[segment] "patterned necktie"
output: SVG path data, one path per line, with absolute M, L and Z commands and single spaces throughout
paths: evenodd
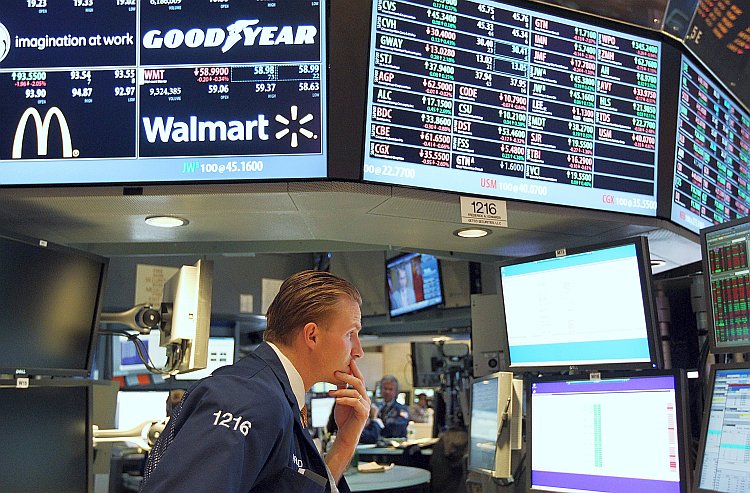
M 303 428 L 307 428 L 308 424 L 307 410 L 306 405 L 302 405 L 304 406 L 300 409 L 300 417 Z

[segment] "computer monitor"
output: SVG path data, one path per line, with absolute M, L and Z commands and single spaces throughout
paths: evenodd
M 208 345 L 212 296 L 213 261 L 199 260 L 193 266 L 184 265 L 164 285 L 161 307 L 162 317 L 160 329 L 161 334 L 160 345 L 167 346 L 168 367 L 183 373 L 206 368 L 208 361 Z
M 469 441 L 469 459 L 468 466 L 470 470 L 497 478 L 512 479 L 512 471 L 511 450 L 521 448 L 522 380 L 513 380 L 513 374 L 509 372 L 498 372 L 473 381 L 471 388 L 471 409 Z
M 500 283 L 507 334 L 510 369 L 514 371 L 545 371 L 555 369 L 565 370 L 571 367 L 594 369 L 639 368 L 658 368 L 661 360 L 657 336 L 647 239 L 643 236 L 625 240 L 573 249 L 563 249 L 537 256 L 519 259 L 500 266 Z
M 747 491 L 750 486 L 750 460 L 748 453 L 750 446 L 750 362 L 715 365 L 711 368 L 709 383 L 710 392 L 706 400 L 706 408 L 704 412 L 696 468 L 695 493 L 741 493 Z
M 531 490 L 563 493 L 614 492 L 686 493 L 689 487 L 688 434 L 686 419 L 684 377 L 680 371 L 643 370 L 608 375 L 600 380 L 574 376 L 530 379 L 529 418 Z
M 750 264 L 748 260 L 748 247 L 750 243 L 750 216 L 744 218 L 705 228 L 700 231 L 707 318 L 710 349 L 716 353 L 750 352 L 750 307 L 747 302 L 750 297 Z
M 0 262 L 4 267 L 0 272 L 0 363 L 0 373 L 13 375 L 88 376 L 91 369 L 105 281 L 108 259 L 79 250 L 37 239 L 0 234 Z
M 186 373 L 179 373 L 174 377 L 178 380 L 198 380 L 209 376 L 212 372 L 220 367 L 233 364 L 235 359 L 235 339 L 232 337 L 210 337 L 208 341 L 208 349 L 207 364 L 206 368 Z
M 0 381 L 0 434 L 4 451 L 3 466 L 0 470 L 0 490 L 17 493 L 57 492 L 74 493 L 93 493 L 92 459 L 93 455 L 92 406 L 93 394 L 90 381 L 81 379 L 53 380 L 41 380 L 31 379 L 28 388 L 16 388 L 16 381 Z
M 169 395 L 169 391 L 155 391 L 151 390 L 147 391 L 137 390 L 119 390 L 117 397 L 117 406 L 115 420 L 117 429 L 122 430 L 127 430 L 137 426 L 148 420 L 155 420 L 167 418 L 166 405 L 167 399 Z
M 137 353 L 135 343 L 123 337 L 117 336 L 113 336 L 112 356 L 113 364 L 113 376 L 124 376 L 150 373 Z M 144 353 L 149 357 L 154 367 L 161 368 L 167 366 L 167 353 L 165 348 L 160 346 L 160 332 L 157 330 L 152 330 L 149 334 L 138 337 L 145 349 Z
M 328 422 L 336 400 L 336 397 L 315 397 L 310 400 L 311 422 L 312 427 L 317 428 L 323 428 L 327 426 Z
M 443 284 L 439 260 L 434 256 L 428 254 L 414 253 L 409 253 L 386 260 L 386 295 L 389 305 L 389 316 L 394 317 L 411 313 L 444 303 Z

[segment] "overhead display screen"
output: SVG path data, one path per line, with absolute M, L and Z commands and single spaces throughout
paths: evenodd
M 72 1 L 5 0 L 0 15 L 0 112 L 6 125 L 0 132 L 0 185 L 96 183 L 128 183 L 313 178 L 327 175 L 325 92 L 325 1 L 295 0 L 256 1 L 224 0 L 83 0 Z
M 654 216 L 656 212 L 657 124 L 659 116 L 660 42 L 502 3 L 465 0 L 377 0 L 373 2 L 366 142 L 363 176 L 365 180 Z
M 750 115 L 737 104 L 695 64 L 683 55 L 681 65 L 674 180 L 671 217 L 673 221 L 697 233 L 702 228 L 748 215 L 750 200 L 748 196 L 748 170 L 750 166 Z

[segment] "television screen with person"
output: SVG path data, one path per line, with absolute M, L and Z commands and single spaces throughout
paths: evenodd
M 395 317 L 444 303 L 442 279 L 439 260 L 433 255 L 418 253 L 409 253 L 386 260 L 386 292 L 389 305 L 389 316 Z
M 701 431 L 696 469 L 696 493 L 742 493 L 747 491 L 750 484 L 750 458 L 748 452 L 750 445 L 750 363 L 742 363 L 715 365 L 711 367 L 706 405 Z
M 676 371 L 643 370 L 609 375 L 605 378 L 597 379 L 581 376 L 560 376 L 552 378 L 533 378 L 530 382 L 530 449 L 531 491 L 567 493 L 600 492 L 624 493 L 637 492 L 664 493 L 684 493 L 689 491 L 689 442 L 686 418 L 684 380 L 682 374 Z
M 574 249 L 563 249 L 543 255 L 516 260 L 500 266 L 500 283 L 507 333 L 510 368 L 519 371 L 566 369 L 572 366 L 599 369 L 611 369 L 619 367 L 658 368 L 661 358 L 657 338 L 647 240 L 644 236 L 615 242 Z

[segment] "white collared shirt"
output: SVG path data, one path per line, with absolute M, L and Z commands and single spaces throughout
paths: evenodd
M 272 348 L 279 358 L 286 373 L 297 402 L 300 412 L 305 403 L 305 390 L 302 378 L 298 371 L 293 364 L 279 349 L 275 344 L 268 342 L 269 346 Z M 324 460 L 329 482 L 331 489 L 331 493 L 339 493 L 336 482 L 333 477 L 331 472 Z

